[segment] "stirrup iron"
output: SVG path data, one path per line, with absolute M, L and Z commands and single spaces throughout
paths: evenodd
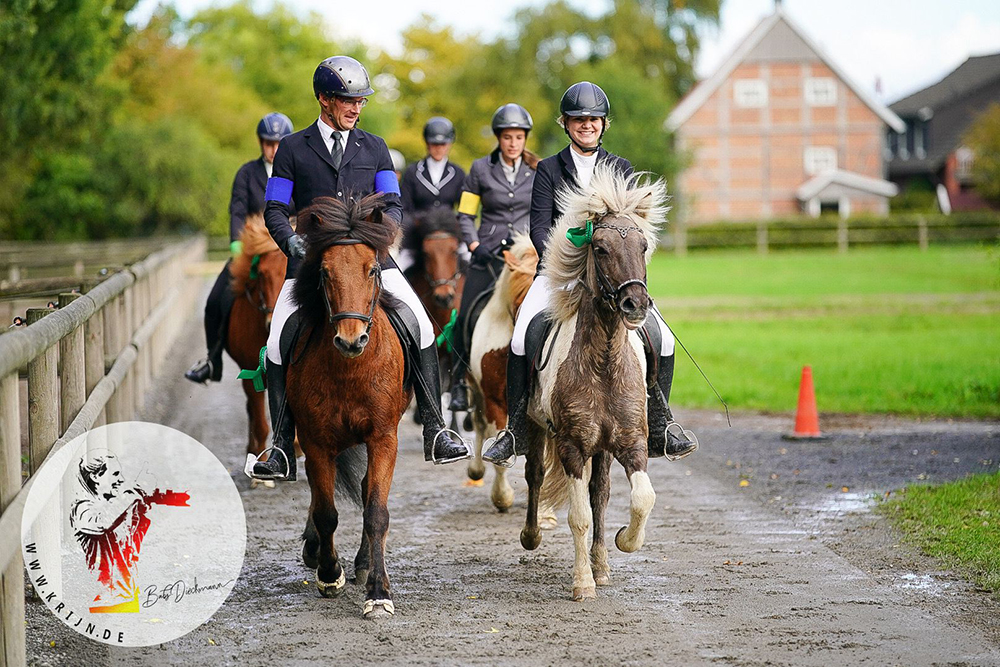
M 693 448 L 683 454 L 677 455 L 663 454 L 668 461 L 675 461 L 685 457 L 697 451 L 699 447 L 699 442 L 697 437 L 692 431 L 685 429 L 676 421 L 670 421 L 667 426 L 664 436 L 666 440 L 668 434 L 673 428 L 672 432 L 680 437 L 684 437 L 694 444 Z
M 244 468 L 244 472 L 248 478 L 259 480 L 287 480 L 291 471 L 291 466 L 288 457 L 283 450 L 276 446 L 272 446 L 267 448 L 257 456 L 248 453 Z M 269 474 L 255 474 L 253 471 L 254 465 L 261 460 L 264 455 L 276 451 L 280 453 L 285 462 L 286 471 L 285 475 Z
M 488 451 L 503 434 L 509 434 L 514 444 L 515 453 L 511 457 L 499 462 L 494 462 L 484 458 L 487 462 L 509 469 L 515 466 L 517 460 L 516 447 L 516 438 L 512 431 L 505 428 L 498 431 L 496 435 L 484 441 L 483 450 Z
M 457 432 L 451 428 L 443 427 L 435 435 L 432 443 L 431 454 L 431 460 L 434 465 L 442 465 L 471 458 L 473 454 L 471 444 Z M 455 440 L 466 448 L 466 454 L 450 458 L 438 459 L 435 455 L 435 449 L 439 438 L 445 433 L 455 435 Z

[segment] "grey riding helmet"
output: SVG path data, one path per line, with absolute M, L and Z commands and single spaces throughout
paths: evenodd
M 426 123 L 423 130 L 423 135 L 425 143 L 433 145 L 454 143 L 456 139 L 456 133 L 452 122 L 448 119 L 444 117 L 432 117 Z
M 495 112 L 491 121 L 491 127 L 494 134 L 498 136 L 502 129 L 522 129 L 527 133 L 533 128 L 533 121 L 531 116 L 525 108 L 515 103 L 509 103 L 499 107 Z
M 394 171 L 403 172 L 406 167 L 406 162 L 402 153 L 396 149 L 390 148 L 389 152 L 393 165 Z
M 315 71 L 313 81 L 314 93 L 318 99 L 321 93 L 329 97 L 364 97 L 374 94 L 368 73 L 364 66 L 356 60 L 348 56 L 333 56 L 322 61 Z
M 573 84 L 565 91 L 560 102 L 560 114 L 565 116 L 588 117 L 607 117 L 610 111 L 610 103 L 604 91 L 597 85 L 586 81 Z
M 283 137 L 293 133 L 294 131 L 293 125 L 289 118 L 283 114 L 275 112 L 268 114 L 262 118 L 257 127 L 257 135 L 261 140 L 270 141 L 280 141 Z

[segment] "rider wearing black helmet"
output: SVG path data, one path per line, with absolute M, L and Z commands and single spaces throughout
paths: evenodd
M 538 159 L 534 154 L 525 149 L 526 139 L 534 124 L 530 115 L 521 105 L 510 103 L 498 108 L 492 117 L 491 128 L 498 141 L 497 149 L 473 163 L 463 185 L 459 214 L 464 239 L 473 254 L 467 274 L 453 337 L 453 364 L 450 410 L 469 410 L 466 381 L 467 353 L 464 334 L 469 313 L 480 296 L 492 289 L 502 267 L 502 250 L 510 245 L 514 233 L 528 231 L 532 184 Z M 475 218 L 481 207 L 482 214 L 478 231 L 475 226 Z
M 545 244 L 554 223 L 561 215 L 555 195 L 565 182 L 587 188 L 597 162 L 613 164 L 625 174 L 632 174 L 633 168 L 629 161 L 606 151 L 600 145 L 609 123 L 610 103 L 603 90 L 591 82 L 579 82 L 569 87 L 562 97 L 559 122 L 566 132 L 571 144 L 557 154 L 539 162 L 531 199 L 530 234 L 542 263 Z M 522 304 L 516 320 L 507 367 L 507 391 L 508 419 L 507 426 L 483 455 L 484 460 L 499 463 L 526 451 L 525 427 L 528 396 L 528 364 L 525 356 L 525 337 L 529 323 L 548 306 L 550 286 L 545 275 L 537 275 Z M 648 388 L 647 413 L 649 431 L 648 452 L 651 457 L 666 455 L 671 461 L 686 455 L 697 449 L 697 443 L 674 421 L 668 405 L 674 367 L 674 337 L 653 304 L 645 325 L 650 340 L 660 340 L 659 349 L 647 350 L 648 362 L 656 362 L 657 376 Z
M 248 215 L 263 213 L 266 183 L 272 171 L 274 157 L 280 140 L 294 131 L 291 121 L 283 114 L 275 112 L 262 117 L 257 127 L 257 135 L 261 149 L 261 156 L 241 166 L 235 175 L 229 209 L 230 217 L 230 249 L 233 257 L 241 252 L 238 240 Z M 185 373 L 186 378 L 195 382 L 220 381 L 222 377 L 222 356 L 229 313 L 233 302 L 233 296 L 230 289 L 231 273 L 227 262 L 212 288 L 206 303 L 204 321 L 208 355 Z
M 417 250 L 413 226 L 416 215 L 442 206 L 453 209 L 458 205 L 465 173 L 458 165 L 448 160 L 449 152 L 456 138 L 455 128 L 449 119 L 438 116 L 429 119 L 422 130 L 427 150 L 427 156 L 406 168 L 400 185 L 403 214 L 403 234 L 399 256 L 399 268 L 405 272 L 415 261 Z
M 247 473 L 258 479 L 295 480 L 294 420 L 285 398 L 285 368 L 280 347 L 283 327 L 297 308 L 291 297 L 295 276 L 309 240 L 298 236 L 290 225 L 288 203 L 292 198 L 302 206 L 324 196 L 346 200 L 380 192 L 384 198 L 383 216 L 387 224 L 399 224 L 401 211 L 398 182 L 388 148 L 382 138 L 359 129 L 357 123 L 368 96 L 373 94 L 367 70 L 356 60 L 346 56 L 335 56 L 322 61 L 314 73 L 314 92 L 321 108 L 320 118 L 303 130 L 281 140 L 266 195 L 265 222 L 278 247 L 289 256 L 286 279 L 275 305 L 266 353 L 267 391 L 274 435 L 272 447 L 284 453 L 255 463 Z M 413 360 L 414 390 L 424 431 L 424 458 L 442 464 L 470 457 L 469 447 L 453 432 L 446 429 L 441 414 L 438 364 L 433 326 L 417 296 L 390 258 L 382 266 L 383 290 L 393 296 L 392 314 L 407 325 L 408 333 L 401 342 Z

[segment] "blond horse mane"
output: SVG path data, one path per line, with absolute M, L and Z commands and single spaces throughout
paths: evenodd
M 544 273 L 549 279 L 552 287 L 550 306 L 555 321 L 566 321 L 577 312 L 583 299 L 595 287 L 591 277 L 592 255 L 589 243 L 577 248 L 567 239 L 566 234 L 570 228 L 584 228 L 588 219 L 595 224 L 608 217 L 625 217 L 638 226 L 647 239 L 646 264 L 657 247 L 659 229 L 665 223 L 668 210 L 666 186 L 662 177 L 655 180 L 650 172 L 637 172 L 627 177 L 617 167 L 605 162 L 596 166 L 588 188 L 580 188 L 567 184 L 557 192 L 557 205 L 564 213 L 556 222 L 547 240 Z
M 534 278 L 538 261 L 538 256 L 528 233 L 520 232 L 514 235 L 513 244 L 509 250 L 504 256 L 505 262 L 505 269 L 498 278 L 496 286 L 496 291 L 501 303 L 509 305 L 511 316 L 515 316 Z
M 262 255 L 279 249 L 266 228 L 262 214 L 256 214 L 248 217 L 238 240 L 242 243 L 242 253 L 234 258 L 230 266 L 230 271 L 232 275 L 232 288 L 235 294 L 243 291 L 249 278 L 252 260 L 255 255 Z

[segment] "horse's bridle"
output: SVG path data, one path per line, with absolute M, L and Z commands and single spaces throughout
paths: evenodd
M 445 285 L 451 287 L 454 293 L 458 280 L 462 277 L 461 262 L 457 263 L 456 271 L 451 277 L 442 279 L 433 279 L 426 268 L 426 263 L 424 268 L 425 277 L 432 290 Z M 450 233 L 442 231 L 438 231 L 427 235 L 423 240 L 442 238 L 454 238 Z
M 369 334 L 373 324 L 375 312 L 383 285 L 382 280 L 381 267 L 377 261 L 371 272 L 375 283 L 368 314 L 351 311 L 332 312 L 332 308 L 326 288 L 328 277 L 325 267 L 320 267 L 320 279 L 318 287 L 322 294 L 328 316 L 328 323 L 332 324 L 342 319 L 357 319 L 366 322 L 365 334 Z M 363 243 L 361 240 L 344 238 L 334 242 L 330 245 L 351 245 Z
M 266 315 L 273 313 L 273 307 L 268 307 L 262 284 L 257 266 L 258 266 L 261 255 L 254 255 L 251 265 L 251 270 L 247 282 L 244 283 L 244 292 L 246 299 L 262 313 Z M 249 283 L 251 279 L 257 282 L 259 300 L 256 303 L 250 293 Z
M 614 287 L 595 255 L 594 263 L 602 298 L 615 310 L 618 306 L 618 297 L 622 290 L 634 284 L 642 285 L 644 291 L 648 294 L 645 276 L 641 279 L 629 279 Z M 618 232 L 624 241 L 631 231 L 642 231 L 636 226 L 625 227 L 608 223 L 598 223 L 593 225 L 594 231 L 601 229 L 612 229 Z

